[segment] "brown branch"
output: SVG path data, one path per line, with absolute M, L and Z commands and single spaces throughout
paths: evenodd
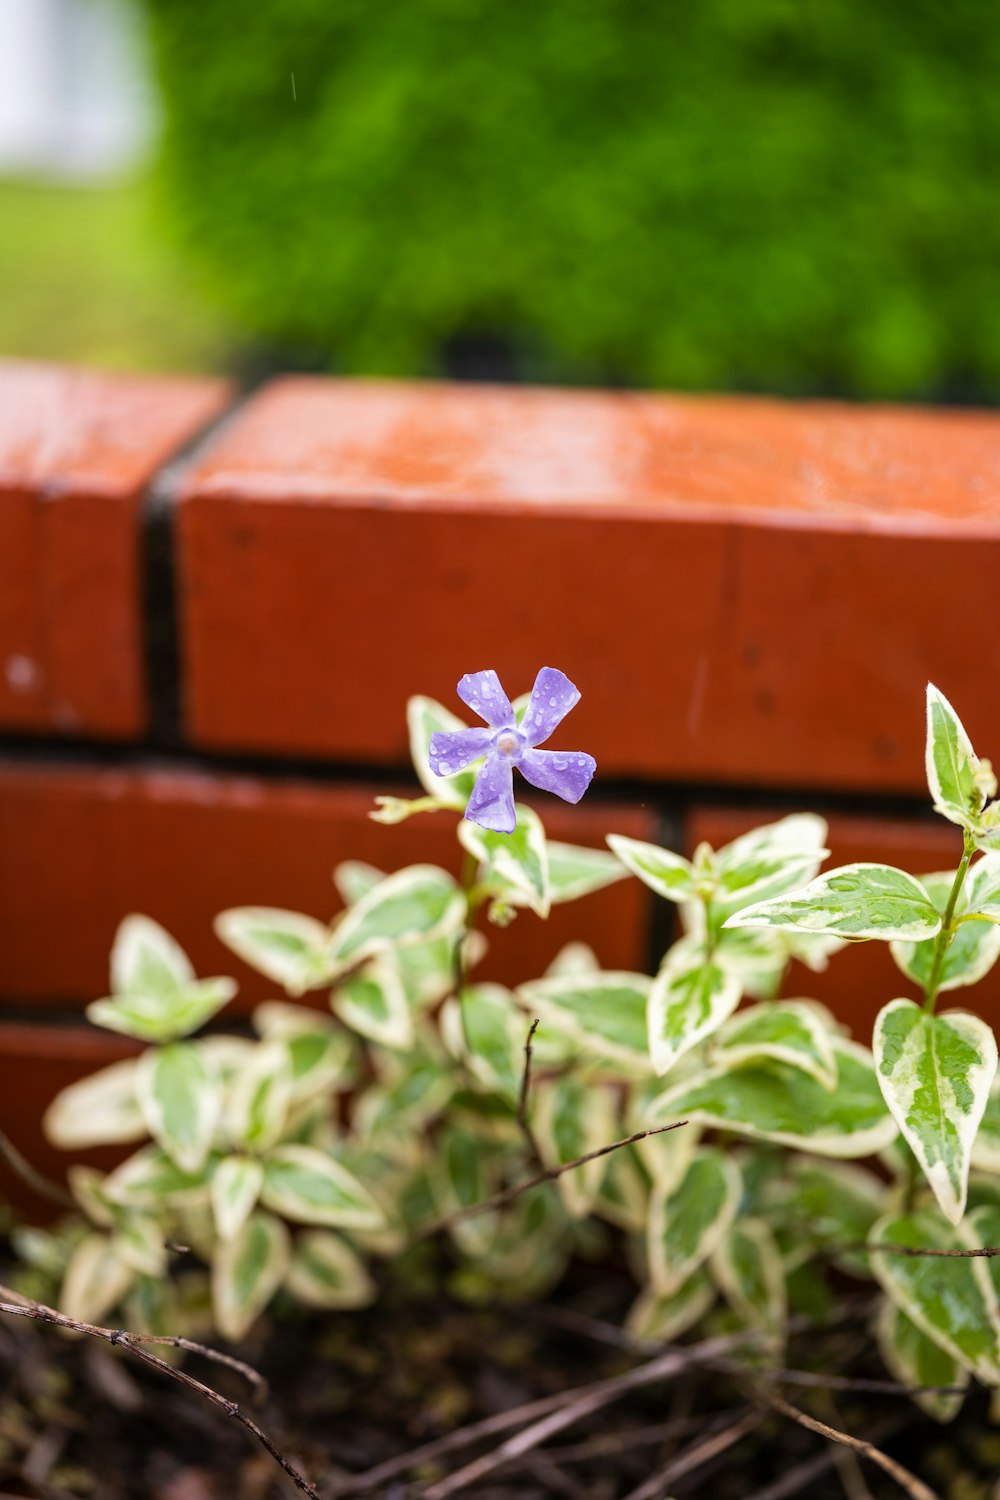
M 537 1447 L 558 1432 L 619 1399 L 630 1391 L 655 1382 L 668 1379 L 695 1364 L 702 1363 L 723 1351 L 721 1346 L 761 1336 L 748 1331 L 741 1336 L 721 1336 L 693 1348 L 671 1349 L 659 1357 L 620 1375 L 565 1393 L 558 1407 L 505 1441 L 499 1447 L 475 1460 L 422 1492 L 423 1500 L 442 1500 L 463 1490 L 489 1473 Z
M 719 1430 L 685 1448 L 639 1486 L 626 1496 L 624 1500 L 660 1500 L 666 1486 L 682 1476 L 699 1468 L 732 1446 L 762 1423 L 764 1417 L 758 1410 L 738 1414 L 735 1420 L 728 1422 Z
M 687 1124 L 686 1119 L 664 1126 L 648 1128 L 583 1155 L 569 1162 L 547 1170 L 526 1181 L 505 1188 L 488 1200 L 463 1208 L 427 1226 L 421 1232 L 420 1237 L 429 1237 L 468 1219 L 489 1211 L 499 1210 L 534 1188 L 558 1179 L 566 1172 L 577 1169 L 616 1150 L 636 1143 L 650 1136 L 671 1131 Z
M 833 1442 L 841 1444 L 868 1458 L 892 1478 L 912 1500 L 941 1500 L 940 1495 L 902 1465 L 867 1440 L 857 1438 L 809 1415 L 774 1393 L 757 1387 L 751 1394 L 791 1420 Z
M 36 1194 L 62 1207 L 74 1209 L 78 1206 L 72 1196 L 66 1188 L 43 1175 L 28 1161 L 5 1133 L 0 1129 L 0 1155 L 17 1175 L 21 1177 L 32 1189 Z
M 994 1258 L 1000 1255 L 1000 1247 L 943 1248 L 931 1247 L 917 1247 L 893 1244 L 878 1244 L 860 1243 L 852 1246 L 834 1248 L 864 1249 L 871 1253 L 884 1253 L 912 1257 L 963 1258 Z
M 0 1300 L 0 1313 L 25 1317 L 98 1339 L 112 1346 L 125 1348 L 138 1359 L 202 1396 L 217 1408 L 238 1421 L 259 1442 L 302 1492 L 314 1496 L 317 1489 L 280 1451 L 270 1438 L 240 1406 L 209 1386 L 157 1356 L 143 1346 L 148 1343 L 168 1344 L 201 1354 L 237 1369 L 259 1384 L 259 1376 L 241 1361 L 178 1336 L 152 1336 L 111 1329 L 70 1318 L 43 1304 L 26 1298 L 0 1285 L 0 1297 L 14 1297 L 12 1301 Z
M 540 1022 L 536 1017 L 530 1025 L 524 1045 L 524 1062 L 519 1097 L 517 1116 L 517 1124 L 525 1139 L 533 1159 L 542 1165 L 542 1161 L 536 1139 L 528 1117 L 533 1051 L 532 1043 Z
M 632 1382 L 626 1388 L 667 1377 L 677 1370 L 701 1364 L 707 1360 L 760 1337 L 753 1332 L 746 1331 L 736 1334 L 724 1335 L 700 1345 L 671 1350 L 624 1376 L 617 1376 L 546 1396 L 491 1416 L 451 1432 L 349 1478 L 341 1478 L 333 1492 L 339 1497 L 368 1492 L 382 1486 L 407 1471 L 437 1462 L 451 1453 L 497 1435 L 523 1423 L 531 1423 L 587 1395 L 609 1391 L 614 1392 L 606 1399 L 615 1400 L 624 1379 Z

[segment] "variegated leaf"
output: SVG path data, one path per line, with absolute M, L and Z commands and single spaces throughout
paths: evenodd
M 528 906 L 543 918 L 548 916 L 551 904 L 551 891 L 548 848 L 544 828 L 538 815 L 529 807 L 517 805 L 517 826 L 512 833 L 498 833 L 465 819 L 458 824 L 458 838 L 463 847 L 481 863 L 483 882 L 496 888 L 498 894 L 511 904 Z
M 665 1074 L 683 1054 L 709 1037 L 732 1013 L 742 996 L 739 980 L 710 957 L 706 957 L 702 946 L 689 938 L 682 938 L 670 950 L 652 985 L 647 1006 L 648 1040 L 653 1067 L 658 1074 Z
M 157 1207 L 162 1204 L 174 1205 L 207 1200 L 211 1175 L 204 1165 L 197 1173 L 184 1172 L 160 1146 L 150 1145 L 143 1148 L 113 1170 L 104 1181 L 103 1190 L 110 1200 L 124 1207 Z
M 538 1088 L 532 1122 L 534 1135 L 545 1167 L 556 1168 L 601 1148 L 616 1138 L 615 1103 L 608 1089 L 596 1087 L 571 1073 Z M 575 1218 L 585 1217 L 593 1209 L 607 1165 L 603 1157 L 560 1175 L 556 1185 L 567 1211 Z
M 166 997 L 195 979 L 194 970 L 186 954 L 165 929 L 145 915 L 133 914 L 124 918 L 116 931 L 111 954 L 111 971 L 112 993 L 118 995 Z
M 1000 1174 L 1000 1073 L 997 1074 L 991 1087 L 985 1111 L 972 1149 L 971 1166 L 985 1172 Z
M 553 905 L 566 903 L 602 889 L 625 878 L 626 874 L 618 860 L 604 850 L 564 843 L 549 839 L 547 843 L 551 901 Z
M 950 703 L 931 683 L 927 686 L 927 734 L 925 756 L 927 780 L 935 809 L 950 821 L 970 829 L 976 826 L 985 798 L 979 779 L 980 765 L 966 731 Z
M 324 924 L 306 915 L 281 909 L 261 907 L 242 907 L 221 912 L 214 921 L 215 931 L 220 940 L 254 969 L 282 986 L 289 995 L 298 996 L 322 986 L 337 972 L 337 965 L 329 955 L 330 931 Z
M 778 1346 L 783 1342 L 787 1319 L 787 1297 L 784 1267 L 780 1249 L 768 1225 L 763 1219 L 747 1215 L 732 1224 L 710 1257 L 710 1267 L 714 1280 L 744 1327 L 761 1329 L 771 1346 Z
M 240 1232 L 257 1203 L 263 1182 L 263 1165 L 254 1157 L 233 1155 L 221 1160 L 215 1169 L 211 1183 L 211 1201 L 215 1224 L 220 1240 L 231 1240 Z
M 415 1038 L 412 1016 L 403 984 L 396 966 L 387 959 L 375 959 L 360 971 L 341 980 L 331 993 L 331 1007 L 339 1019 L 353 1031 L 384 1046 L 405 1051 L 413 1046 Z
M 649 1123 L 657 1124 L 683 1118 L 714 1127 L 831 1157 L 856 1158 L 868 1156 L 888 1145 L 896 1134 L 896 1124 L 887 1112 L 874 1073 L 872 1055 L 866 1049 L 837 1036 L 833 1040 L 839 1083 L 832 1093 L 800 1069 L 770 1061 L 736 1067 L 720 1064 L 670 1088 L 655 1100 L 649 1112 Z
M 296 1238 L 291 1262 L 286 1277 L 286 1285 L 295 1298 L 307 1306 L 328 1309 L 351 1309 L 367 1306 L 375 1300 L 377 1289 L 360 1258 L 345 1240 L 331 1231 L 318 1229 L 307 1231 Z
M 873 863 L 856 863 L 827 872 L 790 896 L 781 896 L 747 906 L 726 920 L 726 927 L 757 927 L 831 934 L 842 938 L 922 941 L 938 934 L 942 920 L 920 882 L 900 869 Z
M 136 1087 L 137 1059 L 129 1058 L 110 1065 L 62 1090 L 50 1104 L 43 1118 L 43 1129 L 49 1141 L 60 1149 L 81 1149 L 95 1145 L 128 1143 L 143 1139 L 148 1132 L 139 1103 Z
M 458 935 L 466 921 L 466 901 L 452 877 L 443 870 L 430 865 L 415 865 L 401 870 L 383 880 L 349 909 L 334 929 L 329 951 L 330 960 L 342 967 L 348 967 L 363 959 L 400 945 L 426 941 L 443 934 Z
M 672 1295 L 664 1296 L 652 1286 L 647 1287 L 631 1306 L 626 1319 L 625 1329 L 634 1338 L 660 1344 L 671 1344 L 698 1322 L 709 1311 L 716 1299 L 716 1291 L 705 1269 L 698 1269 Z
M 881 1286 L 897 1307 L 933 1342 L 988 1385 L 1000 1384 L 1000 1311 L 985 1260 L 975 1258 L 910 1256 L 876 1251 L 879 1244 L 946 1249 L 969 1248 L 967 1234 L 950 1226 L 936 1211 L 926 1210 L 907 1215 L 886 1216 L 873 1226 L 869 1237 L 872 1269 Z
M 942 992 L 977 983 L 994 965 L 1000 955 L 1000 927 L 988 921 L 959 921 L 944 954 L 935 980 L 937 990 Z M 933 939 L 918 943 L 891 942 L 890 951 L 899 968 L 923 991 L 928 990 L 937 955 L 938 940 Z M 938 911 L 944 913 L 950 896 L 956 871 L 921 876 L 921 881 Z M 956 903 L 955 915 L 962 917 L 968 904 L 968 894 L 963 892 Z
M 646 1012 L 651 982 L 647 976 L 636 973 L 603 971 L 595 974 L 572 974 L 549 977 L 521 986 L 516 993 L 519 1001 L 529 1012 L 579 1044 L 582 1050 L 594 1056 L 607 1058 L 640 1075 L 649 1072 Z
M 342 1165 L 318 1150 L 307 1146 L 289 1145 L 274 1148 L 266 1157 L 261 1200 L 264 1206 L 294 1222 L 342 1228 L 377 1229 L 383 1225 L 384 1217 L 377 1203 L 357 1179 Z
M 516 1104 L 519 1096 L 523 1061 L 523 1051 L 527 1029 L 523 1014 L 517 1006 L 510 991 L 499 985 L 486 983 L 469 986 L 462 993 L 453 1013 L 459 1016 L 462 1048 L 458 1055 L 466 1059 L 472 1071 L 489 1088 L 494 1089 L 512 1104 Z
M 719 1151 L 706 1149 L 695 1156 L 681 1182 L 670 1192 L 655 1184 L 650 1198 L 647 1243 L 652 1285 L 661 1296 L 673 1296 L 698 1267 L 706 1262 L 729 1229 L 738 1210 L 742 1188 L 740 1173 L 733 1159 Z
M 794 1000 L 760 1003 L 736 1013 L 719 1032 L 715 1041 L 716 1056 L 731 1066 L 768 1057 L 801 1069 L 827 1089 L 835 1088 L 837 1078 L 837 1067 L 831 1034 L 811 1005 Z
M 234 1144 L 255 1151 L 264 1151 L 280 1139 L 293 1098 L 293 1079 L 290 1053 L 287 1045 L 279 1040 L 259 1044 L 232 1083 L 225 1101 L 223 1119 L 226 1134 Z
M 133 1284 L 136 1273 L 124 1260 L 108 1235 L 94 1232 L 86 1236 L 76 1245 L 66 1270 L 59 1297 L 59 1309 L 68 1317 L 84 1322 L 100 1324 L 108 1313 L 117 1306 Z
M 688 860 L 679 855 L 653 844 L 615 834 L 607 836 L 607 843 L 622 864 L 658 895 L 675 902 L 689 902 L 696 898 L 697 892 L 693 867 Z
M 137 1275 L 162 1279 L 167 1269 L 167 1254 L 162 1223 L 153 1213 L 130 1213 L 120 1217 L 112 1237 L 112 1249 L 128 1267 Z
M 873 1045 L 878 1080 L 887 1105 L 914 1153 L 943 1213 L 953 1223 L 958 1223 L 964 1211 L 972 1146 L 986 1107 L 998 1060 L 996 1041 L 989 1026 L 977 1017 L 957 1011 L 936 1015 L 926 1013 L 909 1000 L 895 999 L 883 1008 L 876 1020 Z
M 892 1376 L 906 1387 L 960 1387 L 952 1392 L 912 1389 L 912 1399 L 933 1419 L 943 1423 L 952 1420 L 963 1404 L 965 1387 L 969 1384 L 969 1371 L 947 1351 L 932 1340 L 887 1296 L 880 1304 L 875 1325 L 880 1354 Z
M 184 1172 L 195 1174 L 203 1167 L 210 1148 L 221 1108 L 221 1089 L 217 1077 L 195 1044 L 176 1042 L 165 1047 L 148 1051 L 139 1060 L 136 1075 L 136 1085 L 140 1104 L 150 1135 Z
M 291 1240 L 286 1226 L 271 1214 L 256 1211 L 231 1239 L 220 1241 L 213 1255 L 211 1273 L 212 1295 L 215 1323 L 221 1335 L 232 1343 L 241 1340 L 267 1305 L 286 1276 L 291 1256 Z

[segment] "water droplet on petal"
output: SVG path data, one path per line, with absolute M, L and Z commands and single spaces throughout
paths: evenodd
M 557 707 L 557 699 L 554 697 L 550 697 L 549 701 L 550 707 Z
M 438 768 L 439 774 L 446 776 L 451 773 L 450 763 L 443 761 L 439 761 Z

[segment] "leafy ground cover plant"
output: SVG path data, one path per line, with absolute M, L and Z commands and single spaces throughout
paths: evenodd
M 294 911 L 240 907 L 218 917 L 221 939 L 284 992 L 253 1012 L 254 1037 L 195 1033 L 233 998 L 233 980 L 196 978 L 183 951 L 151 918 L 132 915 L 120 927 L 111 958 L 112 995 L 90 1006 L 90 1019 L 149 1046 L 59 1094 L 45 1120 L 51 1139 L 68 1150 L 105 1142 L 138 1147 L 107 1176 L 76 1165 L 68 1173 L 79 1216 L 56 1231 L 20 1230 L 25 1291 L 88 1323 L 115 1316 L 140 1332 L 207 1333 L 240 1341 L 269 1304 L 352 1309 L 371 1302 L 386 1274 L 420 1279 L 445 1264 L 452 1289 L 469 1299 L 542 1297 L 580 1256 L 599 1264 L 617 1237 L 636 1277 L 625 1337 L 666 1344 L 697 1326 L 708 1336 L 744 1338 L 744 1358 L 759 1369 L 780 1365 L 789 1328 L 824 1323 L 847 1279 L 875 1290 L 870 1332 L 890 1373 L 934 1419 L 953 1418 L 971 1381 L 1000 1388 L 1000 1107 L 995 1036 L 983 1019 L 938 1004 L 950 991 L 977 982 L 1000 957 L 1000 804 L 989 762 L 978 760 L 955 712 L 937 689 L 928 688 L 927 775 L 935 809 L 962 831 L 956 870 L 919 876 L 879 864 L 854 864 L 823 873 L 825 822 L 812 814 L 793 815 L 690 857 L 611 833 L 606 852 L 549 840 L 538 812 L 513 802 L 513 765 L 534 784 L 576 802 L 594 771 L 584 753 L 539 750 L 580 696 L 562 673 L 544 667 L 530 696 L 511 704 L 493 672 L 464 677 L 458 692 L 488 726 L 472 729 L 430 698 L 410 700 L 412 761 L 426 794 L 409 802 L 383 799 L 374 817 L 390 823 L 434 809 L 455 812 L 461 874 L 422 864 L 389 874 L 352 861 L 334 872 L 342 909 L 329 925 Z M 476 917 L 501 927 L 633 876 L 677 909 L 679 932 L 654 975 L 604 971 L 582 943 L 563 950 L 547 973 L 510 990 L 474 977 L 487 942 Z M 919 998 L 893 997 L 879 1014 L 869 1050 L 814 999 L 781 994 L 790 959 L 822 969 L 846 942 L 883 941 Z M 447 1257 L 427 1257 L 434 1238 L 448 1240 Z M 301 1000 L 328 994 L 331 1015 Z

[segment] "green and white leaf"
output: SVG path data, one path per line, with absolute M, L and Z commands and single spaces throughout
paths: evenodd
M 136 995 L 102 999 L 91 1003 L 86 1009 L 87 1018 L 94 1025 L 147 1042 L 164 1043 L 175 1040 L 195 1030 L 231 1000 L 236 991 L 235 981 L 216 979 L 196 983 L 165 996 Z
M 782 932 L 746 929 L 723 929 L 714 945 L 712 955 L 714 962 L 737 980 L 742 994 L 755 999 L 772 1000 L 778 995 L 789 961 L 787 934 Z M 701 923 L 691 923 L 692 927 L 701 927 Z
M 927 1337 L 988 1385 L 1000 1383 L 1000 1322 L 996 1295 L 985 1261 L 977 1258 L 911 1256 L 876 1252 L 879 1244 L 948 1249 L 968 1248 L 968 1235 L 950 1226 L 937 1212 L 927 1209 L 908 1216 L 886 1216 L 873 1226 L 869 1239 L 872 1269 L 879 1283 L 894 1303 Z
M 282 1134 L 292 1101 L 293 1089 L 292 1067 L 288 1046 L 280 1040 L 260 1043 L 230 1087 L 224 1104 L 223 1125 L 227 1137 L 237 1146 L 253 1151 L 263 1151 L 278 1141 Z
M 127 1208 L 157 1207 L 168 1202 L 171 1206 L 208 1199 L 210 1178 L 207 1166 L 194 1173 L 184 1172 L 160 1146 L 149 1145 L 134 1154 L 105 1177 L 103 1191 L 112 1202 Z
M 219 1237 L 225 1241 L 233 1239 L 242 1229 L 258 1201 L 263 1182 L 264 1170 L 261 1161 L 248 1156 L 232 1155 L 220 1161 L 216 1167 L 211 1182 L 211 1201 L 214 1220 Z
M 182 948 L 159 924 L 144 915 L 132 914 L 123 919 L 116 932 L 111 953 L 111 985 L 114 996 L 140 996 L 166 998 L 195 979 L 194 969 Z
M 995 923 L 1000 923 L 1000 852 L 991 852 L 984 855 L 970 870 L 963 894 L 966 915 L 976 915 Z M 969 923 L 971 927 L 979 923 Z
M 928 1390 L 912 1390 L 913 1401 L 934 1420 L 945 1423 L 953 1419 L 963 1404 L 964 1390 L 969 1384 L 969 1371 L 948 1352 L 933 1341 L 887 1296 L 880 1304 L 875 1325 L 880 1354 L 891 1375 L 902 1384 L 911 1387 L 949 1386 L 963 1388 L 952 1393 Z
M 213 1256 L 211 1271 L 212 1298 L 216 1326 L 223 1337 L 232 1342 L 241 1341 L 287 1275 L 291 1257 L 291 1238 L 284 1224 L 270 1214 L 258 1212 L 252 1215 L 234 1237 L 220 1242 Z
M 650 1198 L 647 1243 L 651 1282 L 658 1294 L 667 1297 L 676 1293 L 691 1274 L 709 1258 L 729 1229 L 738 1210 L 742 1188 L 740 1173 L 734 1161 L 721 1152 L 709 1149 L 699 1152 L 694 1158 L 680 1184 L 669 1193 L 655 1184 Z
M 562 947 L 545 970 L 545 977 L 575 977 L 599 972 L 600 964 L 592 948 L 583 942 L 571 941 Z
M 507 834 L 485 829 L 464 818 L 458 825 L 458 838 L 464 849 L 478 860 L 482 868 L 481 881 L 511 904 L 528 906 L 543 918 L 548 916 L 551 904 L 549 857 L 545 832 L 541 820 L 531 808 L 518 804 L 517 823 L 513 833 Z
M 960 921 L 945 951 L 937 982 L 937 990 L 946 991 L 976 983 L 993 967 L 1000 955 L 1000 927 L 988 921 Z M 935 961 L 937 940 L 928 940 L 921 943 L 890 943 L 890 951 L 899 968 L 925 992 L 928 987 Z M 921 881 L 936 908 L 944 913 L 956 875 L 953 871 L 922 876 Z M 968 892 L 960 895 L 955 909 L 956 915 L 962 916 L 967 907 Z
M 412 1134 L 444 1110 L 456 1084 L 453 1073 L 445 1068 L 437 1057 L 410 1053 L 406 1060 L 407 1066 L 399 1074 L 365 1090 L 357 1104 L 354 1123 L 355 1130 L 361 1137 L 375 1137 L 381 1132 L 403 1129 Z
M 837 1065 L 831 1034 L 811 1005 L 795 1000 L 763 1002 L 736 1013 L 718 1033 L 715 1043 L 715 1056 L 732 1066 L 769 1057 L 803 1070 L 826 1089 L 834 1089 L 837 1081 Z
M 459 1020 L 458 1036 L 451 1036 L 452 1046 L 457 1041 L 459 1045 L 457 1056 L 465 1060 L 477 1078 L 515 1106 L 519 1096 L 527 1025 L 509 990 L 497 984 L 485 983 L 469 986 L 463 992 L 459 1002 L 450 1002 L 450 1014 Z M 441 1013 L 442 1030 L 446 1023 Z
M 829 851 L 824 846 L 826 821 L 814 814 L 794 814 L 745 833 L 719 851 L 715 858 L 715 888 L 712 898 L 712 908 L 717 918 L 723 918 L 751 903 L 777 896 L 811 880 Z
M 344 1228 L 379 1229 L 385 1218 L 377 1203 L 357 1179 L 343 1166 L 315 1148 L 296 1144 L 274 1148 L 266 1158 L 261 1200 L 264 1206 L 294 1222 Z
M 386 872 L 379 869 L 364 861 L 348 860 L 340 863 L 334 868 L 333 879 L 335 887 L 345 906 L 353 906 L 381 881 L 386 877 Z
M 787 1320 L 787 1298 L 784 1268 L 780 1249 L 768 1225 L 763 1219 L 747 1215 L 732 1224 L 710 1257 L 710 1269 L 716 1284 L 744 1327 L 760 1329 L 774 1347 L 783 1343 Z
M 549 864 L 550 892 L 552 905 L 566 903 L 605 888 L 627 878 L 618 859 L 604 850 L 547 840 Z
M 560 975 L 541 979 L 522 986 L 516 992 L 520 1005 L 571 1039 L 592 1056 L 606 1058 L 641 1076 L 650 1070 L 647 1036 L 647 1004 L 652 982 L 647 976 L 637 973 L 604 971 L 596 974 Z
M 59 1297 L 59 1308 L 66 1316 L 79 1321 L 100 1324 L 108 1313 L 117 1306 L 133 1284 L 136 1273 L 123 1259 L 107 1234 L 93 1233 L 84 1237 L 74 1249 L 65 1273 Z
M 44 1133 L 52 1144 L 63 1150 L 88 1148 L 95 1145 L 128 1143 L 143 1139 L 147 1134 L 147 1127 L 140 1108 L 136 1088 L 137 1059 L 129 1058 L 109 1065 L 60 1091 L 42 1117 Z
M 651 843 L 611 833 L 607 838 L 608 845 L 623 865 L 659 896 L 675 902 L 688 902 L 698 898 L 694 870 L 690 862 L 681 856 Z
M 611 1153 L 607 1159 L 607 1166 L 594 1201 L 594 1212 L 604 1219 L 629 1233 L 641 1231 L 645 1224 L 649 1192 L 649 1184 L 631 1147 L 625 1147 Z M 671 1132 L 662 1138 L 668 1139 L 684 1132 Z M 650 1137 L 655 1140 L 661 1137 Z
M 957 1224 L 964 1213 L 972 1148 L 997 1069 L 997 1046 L 991 1028 L 979 1018 L 957 1010 L 931 1016 L 907 999 L 892 1000 L 876 1018 L 873 1047 L 878 1080 L 889 1109 L 917 1159 L 945 1217 Z
M 850 939 L 910 940 L 919 942 L 937 935 L 942 920 L 920 882 L 900 869 L 873 863 L 859 863 L 845 866 L 823 874 L 793 895 L 755 903 L 728 918 L 726 927 L 757 927 L 823 933 Z
M 426 1009 L 438 1003 L 454 991 L 456 971 L 456 943 L 461 942 L 461 960 L 467 974 L 482 957 L 488 945 L 483 933 L 473 930 L 462 940 L 450 935 L 398 948 L 391 956 L 404 988 L 409 1006 L 416 1009 Z
M 985 1111 L 972 1149 L 971 1158 L 972 1167 L 985 1172 L 1000 1174 L 1000 1074 L 997 1074 L 991 1087 Z
M 345 1240 L 331 1231 L 317 1229 L 307 1231 L 296 1238 L 291 1262 L 286 1277 L 286 1286 L 296 1299 L 307 1306 L 326 1309 L 354 1309 L 370 1305 L 376 1299 L 377 1289 L 360 1258 Z
M 790 1175 L 781 1181 L 788 1191 L 783 1215 L 801 1243 L 821 1246 L 840 1268 L 852 1275 L 866 1277 L 870 1274 L 865 1252 L 854 1247 L 863 1245 L 872 1226 L 892 1200 L 891 1189 L 869 1169 L 844 1161 L 817 1162 L 807 1156 L 792 1159 Z
M 337 965 L 330 957 L 330 931 L 324 924 L 306 915 L 281 909 L 261 907 L 244 907 L 225 910 L 215 918 L 214 928 L 219 939 L 254 969 L 282 986 L 289 995 L 298 996 L 322 986 L 337 972 Z
M 448 1217 L 487 1201 L 494 1193 L 497 1181 L 497 1158 L 495 1152 L 486 1148 L 483 1139 L 457 1126 L 450 1126 L 439 1140 L 435 1159 L 428 1174 L 433 1197 L 441 1217 Z M 464 1253 L 478 1257 L 489 1252 L 496 1238 L 499 1221 L 495 1211 L 487 1211 L 449 1225 L 449 1233 Z
M 538 1086 L 532 1120 L 533 1131 L 545 1168 L 556 1168 L 607 1145 L 616 1138 L 616 1114 L 614 1101 L 608 1088 L 595 1087 L 572 1073 Z M 568 1212 L 575 1218 L 583 1218 L 593 1210 L 607 1165 L 606 1159 L 600 1158 L 559 1176 L 556 1183 L 559 1194 Z
M 931 684 L 927 686 L 927 734 L 925 756 L 927 780 L 935 809 L 950 821 L 970 829 L 976 827 L 985 799 L 979 779 L 980 765 L 964 727 L 948 700 Z
M 663 1093 L 654 1101 L 649 1114 L 649 1124 L 666 1123 L 679 1118 L 692 1119 L 707 1126 L 836 1158 L 859 1158 L 873 1154 L 889 1144 L 896 1134 L 896 1124 L 887 1112 L 875 1076 L 871 1052 L 845 1039 L 833 1038 L 839 1086 L 832 1093 L 800 1069 L 768 1060 L 755 1065 L 730 1066 L 721 1063 Z
M 136 1275 L 148 1277 L 161 1278 L 166 1274 L 168 1258 L 163 1235 L 163 1227 L 158 1217 L 147 1213 L 132 1213 L 120 1217 L 112 1237 L 113 1250 Z
M 405 1051 L 414 1045 L 413 1021 L 405 990 L 397 967 L 386 958 L 373 960 L 360 971 L 341 980 L 331 993 L 331 1006 L 336 1016 L 354 1032 L 384 1046 Z
M 297 1105 L 325 1095 L 337 1085 L 343 1086 L 349 1079 L 354 1050 L 350 1036 L 339 1030 L 329 1030 L 316 1027 L 287 1037 L 283 1044 L 291 1065 L 291 1100 Z
M 474 786 L 477 772 L 476 768 L 467 769 L 447 777 L 437 777 L 430 768 L 429 749 L 432 734 L 440 731 L 453 732 L 469 728 L 464 722 L 449 710 L 429 697 L 419 695 L 409 698 L 407 706 L 407 722 L 409 733 L 410 751 L 415 772 L 422 785 L 429 794 L 438 798 L 447 806 L 464 811 Z
M 704 1269 L 695 1271 L 671 1296 L 662 1296 L 652 1285 L 643 1290 L 628 1312 L 624 1329 L 634 1338 L 656 1343 L 671 1344 L 701 1320 L 716 1300 L 716 1293 L 713 1283 Z
M 663 1075 L 687 1052 L 711 1036 L 734 1011 L 741 997 L 741 987 L 738 979 L 710 957 L 706 958 L 702 946 L 689 938 L 682 938 L 672 947 L 652 985 L 647 1006 L 648 1041 L 653 1067 L 658 1074 Z
M 136 1074 L 136 1086 L 140 1104 L 150 1135 L 185 1173 L 198 1173 L 205 1163 L 221 1112 L 221 1088 L 218 1078 L 196 1046 L 189 1043 L 175 1042 L 165 1047 L 148 1051 L 139 1059 Z
M 102 1228 L 112 1228 L 116 1215 L 116 1207 L 106 1193 L 104 1174 L 91 1167 L 74 1163 L 67 1170 L 67 1184 L 73 1199 L 93 1225 Z
M 341 968 L 400 945 L 426 941 L 444 934 L 458 935 L 466 921 L 466 901 L 452 877 L 444 870 L 430 865 L 415 865 L 399 871 L 383 880 L 347 911 L 334 930 L 329 948 L 330 960 Z

